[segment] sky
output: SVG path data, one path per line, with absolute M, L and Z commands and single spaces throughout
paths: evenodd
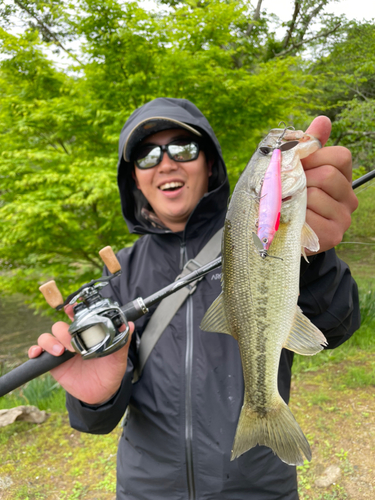
M 375 2 L 372 0 L 342 0 L 338 2 L 332 2 L 325 8 L 326 12 L 338 15 L 345 14 L 348 19 L 355 19 L 361 21 L 375 19 Z M 289 20 L 293 11 L 294 0 L 263 0 L 262 7 L 268 11 L 277 15 L 283 21 Z M 253 0 L 253 2 L 256 6 L 257 0 Z
M 336 2 L 330 2 L 326 8 L 326 12 L 333 13 L 337 15 L 345 14 L 348 19 L 355 19 L 359 21 L 375 19 L 375 4 L 374 0 L 340 0 Z M 268 12 L 276 14 L 282 21 L 290 20 L 293 10 L 294 0 L 263 0 L 262 9 L 266 9 Z M 141 3 L 146 7 L 154 8 L 155 4 L 152 0 L 145 0 Z M 252 0 L 252 5 L 256 6 L 258 0 Z

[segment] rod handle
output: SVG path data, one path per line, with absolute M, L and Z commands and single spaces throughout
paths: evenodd
M 62 355 L 57 357 L 45 352 L 42 353 L 39 357 L 31 359 L 20 365 L 4 375 L 0 379 L 0 397 L 5 395 L 33 379 L 45 373 L 67 361 L 77 354 L 67 350 Z
M 107 267 L 111 274 L 115 274 L 117 272 L 121 270 L 121 266 L 116 256 L 111 247 L 112 246 L 107 246 L 105 247 L 99 251 L 99 254 L 102 259 L 104 263 Z
M 57 286 L 54 280 L 52 280 L 40 286 L 39 289 L 45 298 L 46 302 L 52 307 L 55 308 L 60 305 L 64 302 L 62 295 Z

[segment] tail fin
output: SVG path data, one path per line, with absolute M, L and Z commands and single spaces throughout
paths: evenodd
M 311 458 L 311 450 L 308 442 L 289 408 L 279 396 L 277 407 L 262 415 L 252 410 L 245 400 L 244 404 L 242 408 L 236 432 L 232 453 L 231 460 L 238 457 L 258 444 L 268 446 L 284 462 L 290 465 L 303 465 L 304 460 L 303 453 L 310 462 Z

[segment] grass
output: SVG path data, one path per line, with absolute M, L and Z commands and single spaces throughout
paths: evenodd
M 1 398 L 0 399 L 0 409 L 11 408 L 22 405 L 31 405 L 36 406 L 41 410 L 46 410 L 52 412 L 61 412 L 65 411 L 65 392 L 58 383 L 57 384 L 49 373 L 31 381 L 24 386 Z
M 349 358 L 355 358 L 359 361 L 367 361 L 369 354 L 375 353 L 374 333 L 375 329 L 375 285 L 371 283 L 365 278 L 359 278 L 357 281 L 359 288 L 359 298 L 361 317 L 361 327 L 349 340 L 334 350 L 326 350 L 314 356 L 305 356 L 295 355 L 293 366 L 293 373 L 297 375 L 302 372 L 312 371 L 316 371 L 327 365 L 334 365 L 340 363 Z M 374 381 L 374 370 L 371 366 L 369 370 L 367 366 L 367 374 L 356 375 L 354 370 L 352 374 L 360 384 L 360 380 L 368 379 L 369 385 L 373 385 Z
M 107 436 L 94 436 L 77 432 L 70 428 L 67 415 L 60 413 L 52 413 L 44 424 L 39 425 L 17 422 L 1 430 L 0 446 L 2 459 L 1 476 L 10 478 L 13 484 L 0 493 L 2 500 L 25 499 L 48 499 L 69 500 L 85 498 L 96 499 L 113 499 L 115 488 L 116 451 L 119 434 L 119 429 Z
M 375 287 L 375 255 L 373 246 L 343 244 L 338 247 L 338 255 L 349 263 L 359 285 L 362 326 L 349 340 L 337 349 L 324 351 L 313 357 L 295 356 L 293 369 L 291 409 L 309 441 L 313 452 L 313 461 L 298 468 L 300 500 L 366 500 L 374 497 L 375 469 L 372 458 L 375 454 Z M 70 428 L 65 408 L 65 393 L 47 374 L 31 382 L 27 386 L 0 399 L 0 409 L 26 404 L 33 404 L 49 413 L 48 421 L 40 425 L 18 422 L 0 430 L 0 455 L 2 459 L 0 471 L 0 499 L 5 500 L 23 499 L 72 500 L 76 499 L 109 500 L 115 499 L 115 457 L 121 429 L 117 428 L 109 435 L 94 436 L 77 432 Z M 375 226 L 375 216 L 372 211 L 372 192 L 364 191 L 365 203 L 360 197 L 360 208 L 354 218 L 354 227 L 348 234 L 347 241 L 367 241 L 373 237 L 368 231 Z M 334 463 L 340 467 L 341 475 L 335 484 L 323 489 L 315 486 L 315 479 L 323 474 L 325 469 Z M 0 365 L 0 371 L 7 368 Z
M 0 399 L 0 409 L 10 408 L 22 405 L 33 405 L 48 412 L 49 417 L 44 424 L 38 425 L 22 422 L 16 422 L 0 430 L 0 453 L 1 457 L 0 478 L 0 499 L 5 500 L 38 500 L 50 499 L 63 500 L 90 499 L 114 500 L 116 488 L 116 458 L 117 444 L 121 431 L 120 427 L 106 436 L 100 435 L 96 436 L 77 432 L 70 427 L 65 407 L 65 392 L 48 373 L 30 382 L 20 389 L 16 390 Z
M 375 270 L 373 249 L 341 246 L 338 251 L 339 256 L 349 263 L 359 287 L 360 306 L 362 322 L 361 327 L 348 341 L 334 350 L 326 350 L 313 357 L 294 356 L 291 408 L 302 429 L 309 432 L 307 436 L 313 451 L 313 461 L 298 468 L 298 475 L 300 500 L 327 500 L 372 499 L 375 474 L 372 459 L 375 449 L 375 344 L 374 340 L 375 324 Z M 315 480 L 332 464 L 339 466 L 341 474 L 336 483 L 326 488 L 320 488 L 315 485 Z
M 375 398 L 375 357 L 370 355 L 375 352 L 371 335 L 375 327 L 375 319 L 369 316 L 368 321 L 350 340 L 335 350 L 326 351 L 312 357 L 296 357 L 296 368 L 293 375 L 291 409 L 307 437 L 313 450 L 313 461 L 298 468 L 300 500 L 345 500 L 351 498 L 350 485 L 356 477 L 371 477 L 372 464 L 363 466 L 364 461 L 371 462 L 375 447 L 375 413 L 372 409 Z M 47 375 L 31 382 L 24 388 L 0 399 L 0 407 L 9 407 L 21 404 L 34 404 L 50 413 L 49 418 L 42 426 L 19 422 L 0 430 L 0 451 L 2 462 L 0 477 L 8 478 L 13 482 L 0 495 L 3 500 L 23 499 L 50 499 L 63 500 L 86 499 L 114 500 L 116 484 L 116 454 L 118 441 L 121 431 L 119 427 L 107 436 L 94 436 L 77 432 L 70 428 L 65 410 L 65 392 L 57 386 L 51 376 Z M 338 464 L 342 474 L 336 483 L 324 489 L 315 487 L 315 480 L 330 464 Z M 365 437 L 353 446 L 351 439 L 356 435 Z M 355 500 L 371 498 L 358 494 Z M 372 433 L 374 438 L 368 437 Z

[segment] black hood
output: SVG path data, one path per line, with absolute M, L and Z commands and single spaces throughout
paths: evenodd
M 190 126 L 202 134 L 203 138 L 210 143 L 210 147 L 215 153 L 215 159 L 209 184 L 209 191 L 200 201 L 189 218 L 189 225 L 198 211 L 200 221 L 204 212 L 208 218 L 216 212 L 226 207 L 229 194 L 229 184 L 225 164 L 223 159 L 220 145 L 208 121 L 195 105 L 186 99 L 164 98 L 158 98 L 147 103 L 134 111 L 125 124 L 120 134 L 119 147 L 118 176 L 118 183 L 122 208 L 122 212 L 130 232 L 141 234 L 166 232 L 166 230 L 155 226 L 149 219 L 144 217 L 141 212 L 143 208 L 148 206 L 147 201 L 141 192 L 136 187 L 132 174 L 133 165 L 124 159 L 124 147 L 130 135 L 138 125 L 150 119 L 159 119 L 164 118 L 173 122 L 181 122 Z M 150 134 L 155 133 L 151 129 Z

